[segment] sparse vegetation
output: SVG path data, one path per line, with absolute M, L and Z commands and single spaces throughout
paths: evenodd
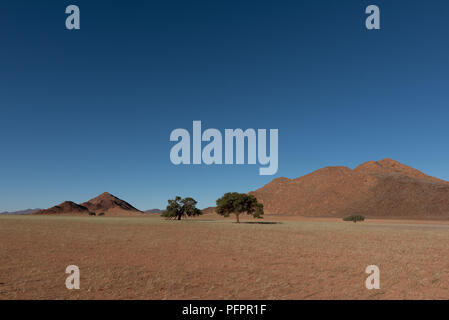
M 337 223 L 343 219 L 326 218 L 320 219 L 275 216 L 252 222 L 270 222 L 274 218 L 283 224 L 231 224 L 215 214 L 205 219 L 197 219 L 184 223 L 162 220 L 159 216 L 106 218 L 86 216 L 67 216 L 62 219 L 56 216 L 0 216 L 0 229 L 1 257 L 9 257 L 0 264 L 0 300 L 24 299 L 28 300 L 113 299 L 189 300 L 193 297 L 200 299 L 275 299 L 284 300 L 313 299 L 322 300 L 373 299 L 373 292 L 364 288 L 364 281 L 369 275 L 364 273 L 366 265 L 375 263 L 386 271 L 381 281 L 384 285 L 374 298 L 384 300 L 449 299 L 449 278 L 446 274 L 449 251 L 449 221 L 389 221 L 371 224 L 369 231 L 355 227 L 352 223 Z M 64 284 L 66 276 L 60 262 L 67 257 L 80 265 L 81 271 L 81 284 L 86 290 L 67 290 Z M 25 272 L 29 267 L 33 272 Z
M 256 198 L 252 195 L 242 194 L 234 192 L 232 193 L 227 193 L 216 201 L 217 206 L 216 210 L 217 214 L 223 215 L 225 217 L 229 217 L 230 214 L 236 214 L 236 222 L 240 224 L 239 215 L 246 212 L 249 215 L 251 215 L 255 218 L 263 218 L 264 211 L 263 210 L 263 205 L 258 202 Z
M 101 212 L 97 215 L 100 216 L 104 216 L 106 214 L 103 212 Z
M 96 213 L 94 212 L 89 212 L 89 215 L 92 216 L 96 216 Z
M 168 200 L 168 204 L 165 210 L 160 216 L 170 219 L 174 219 L 181 220 L 182 217 L 202 215 L 202 211 L 196 207 L 197 201 L 190 197 L 184 198 L 184 199 L 178 196 L 172 200 Z
M 359 221 L 364 221 L 365 219 L 366 218 L 362 215 L 353 215 L 343 218 L 344 221 L 353 221 L 355 223 Z

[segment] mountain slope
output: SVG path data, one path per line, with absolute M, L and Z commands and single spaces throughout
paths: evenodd
M 37 211 L 32 214 L 37 215 L 59 215 L 63 214 L 72 215 L 87 215 L 89 214 L 89 210 L 85 207 L 77 204 L 71 201 L 66 201 L 56 206 L 50 208 Z
M 90 211 L 99 213 L 104 212 L 110 215 L 120 215 L 124 214 L 127 215 L 131 215 L 137 213 L 143 213 L 134 207 L 130 204 L 114 196 L 107 192 L 106 192 L 88 201 L 81 204 L 83 206 L 89 209 Z
M 267 213 L 307 216 L 326 216 L 341 217 L 352 214 L 362 214 L 368 217 L 413 218 L 431 218 L 444 219 L 449 218 L 449 182 L 429 176 L 417 170 L 391 159 L 385 159 L 380 161 L 371 161 L 363 164 L 352 170 L 346 167 L 327 167 L 295 179 L 281 178 L 276 179 L 252 193 L 264 204 L 264 208 Z

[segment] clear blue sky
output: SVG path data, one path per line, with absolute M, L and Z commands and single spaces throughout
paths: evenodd
M 444 0 L 418 1 L 411 0 L 275 1 L 218 0 L 214 1 L 43 1 L 1 0 L 0 7 L 0 211 L 52 206 L 65 200 L 81 202 L 107 191 L 143 209 L 165 206 L 168 198 L 178 195 L 196 197 L 201 207 L 213 205 L 216 198 L 228 191 L 246 192 L 260 187 L 275 177 L 295 178 L 327 165 L 344 165 L 352 168 L 365 161 L 390 157 L 440 178 L 449 179 L 449 2 Z M 279 128 L 279 169 L 276 176 L 258 176 L 258 165 L 230 166 L 174 166 L 169 160 L 170 132 L 176 128 L 191 128 L 193 120 L 201 120 L 207 128 Z M 365 30 L 365 8 L 372 3 L 381 8 L 381 31 Z M 77 4 L 81 11 L 81 31 L 65 30 L 65 6 Z

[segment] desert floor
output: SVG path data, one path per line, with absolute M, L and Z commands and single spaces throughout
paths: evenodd
M 248 223 L 235 224 L 233 218 L 219 219 L 205 216 L 184 221 L 167 221 L 157 216 L 135 218 L 101 217 L 1 216 L 0 221 L 0 299 L 449 299 L 449 226 L 448 222 L 390 221 L 373 220 L 355 224 L 334 219 L 294 219 L 286 217 L 267 217 L 264 224 L 249 223 L 262 220 L 244 220 Z M 65 287 L 66 267 L 73 264 L 81 269 L 81 290 L 69 290 Z M 380 268 L 380 290 L 366 290 L 365 285 L 365 267 L 373 264 Z

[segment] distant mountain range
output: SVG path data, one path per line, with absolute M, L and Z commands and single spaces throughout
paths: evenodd
M 39 215 L 66 214 L 89 214 L 90 210 L 85 207 L 81 205 L 79 205 L 71 201 L 66 201 L 62 203 L 53 207 L 35 212 L 33 214 Z
M 137 209 L 130 204 L 114 196 L 106 192 L 86 202 L 79 204 L 77 204 L 71 201 L 66 201 L 51 208 L 34 212 L 35 215 L 89 215 L 90 213 L 103 214 L 110 216 L 125 216 L 142 214 L 143 212 Z
M 216 211 L 216 207 L 208 207 L 200 210 L 203 212 L 201 213 L 206 214 L 214 214 L 216 213 L 215 209 Z
M 354 214 L 361 214 L 367 217 L 388 218 L 449 219 L 449 182 L 432 177 L 392 159 L 384 159 L 379 161 L 371 161 L 364 163 L 352 170 L 346 167 L 326 167 L 296 179 L 278 178 L 259 189 L 251 193 L 263 204 L 265 213 L 318 217 L 342 217 Z
M 31 214 L 40 210 L 42 210 L 37 208 L 35 209 L 28 209 L 19 211 L 7 212 L 9 211 L 1 212 L 0 213 L 0 214 L 17 215 L 24 215 Z
M 160 214 L 164 211 L 163 210 L 157 209 L 149 209 L 151 210 L 147 210 L 142 213 L 149 214 Z
M 100 213 L 106 214 L 110 216 L 123 215 L 146 214 L 161 214 L 164 210 L 156 209 L 152 209 L 144 211 L 143 212 L 137 209 L 127 202 L 114 196 L 106 192 L 88 201 L 78 204 L 72 201 L 65 201 L 62 203 L 47 209 L 41 209 L 37 208 L 11 212 L 6 211 L 4 212 L 0 212 L 0 214 L 10 214 L 25 215 L 29 214 L 42 215 L 88 215 L 91 213 L 101 214 Z
M 449 219 L 449 182 L 425 174 L 413 168 L 391 159 L 385 159 L 378 161 L 370 161 L 362 164 L 354 169 L 341 166 L 323 168 L 296 179 L 282 178 L 275 179 L 258 190 L 251 192 L 264 206 L 265 213 L 279 215 L 291 215 L 315 217 L 344 217 L 349 215 L 360 214 L 370 218 L 437 219 Z M 103 213 L 108 216 L 136 216 L 144 214 L 161 214 L 163 210 L 153 209 L 142 212 L 126 202 L 106 192 L 86 202 L 79 204 L 70 201 L 66 201 L 56 206 L 44 210 L 34 209 L 12 212 L 2 212 L 1 214 L 69 215 L 88 215 L 92 213 L 98 214 Z M 214 206 L 201 210 L 206 214 L 215 212 Z

